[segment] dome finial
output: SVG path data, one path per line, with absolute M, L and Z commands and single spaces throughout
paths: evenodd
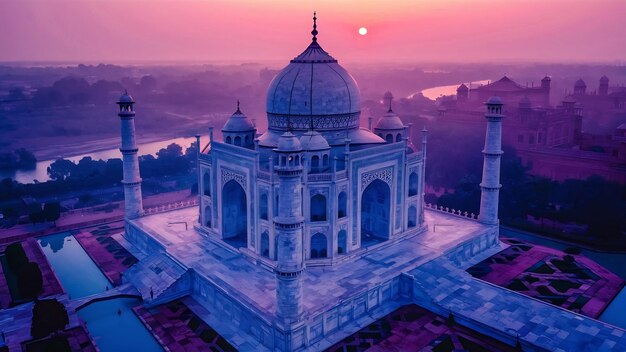
M 312 41 L 315 42 L 317 41 L 317 39 L 316 37 L 318 33 L 317 28 L 316 22 L 317 18 L 316 16 L 316 12 L 314 12 L 313 23 L 313 29 L 311 33 L 313 36 Z
M 240 107 L 240 101 L 241 100 L 237 99 L 237 108 L 236 113 L 237 113 L 241 114 Z

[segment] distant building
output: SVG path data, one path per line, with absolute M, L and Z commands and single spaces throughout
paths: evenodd
M 626 91 L 618 88 L 609 89 L 609 79 L 605 76 L 601 77 L 598 91 L 603 94 L 589 93 L 585 83 L 581 78 L 574 83 L 574 94 L 565 97 L 555 108 L 545 104 L 549 95 L 550 77 L 545 77 L 542 81 L 542 87 L 534 88 L 523 87 L 505 76 L 498 81 L 475 89 L 469 89 L 463 84 L 457 90 L 456 99 L 440 99 L 437 114 L 443 121 L 458 122 L 475 125 L 480 125 L 479 98 L 493 94 L 503 97 L 504 109 L 507 118 L 503 122 L 506 127 L 503 136 L 504 143 L 516 148 L 518 155 L 533 174 L 548 177 L 555 180 L 582 179 L 595 175 L 601 176 L 612 181 L 626 183 L 626 161 L 620 136 L 622 131 L 619 127 L 613 134 L 585 133 L 585 126 L 596 124 L 614 124 L 620 121 L 626 121 Z M 602 120 L 602 116 L 613 116 L 608 121 Z
M 457 103 L 466 104 L 475 107 L 479 107 L 492 96 L 495 95 L 500 96 L 505 105 L 510 105 L 515 104 L 523 98 L 529 99 L 533 106 L 549 107 L 550 103 L 549 99 L 550 95 L 550 90 L 551 78 L 547 76 L 541 80 L 541 85 L 537 87 L 525 87 L 515 82 L 506 76 L 503 76 L 500 80 L 492 82 L 488 84 L 473 88 L 468 88 L 463 84 L 457 88 Z

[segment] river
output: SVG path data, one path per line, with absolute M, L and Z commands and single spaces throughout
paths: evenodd
M 0 171 L 0 179 L 8 178 L 12 178 L 16 181 L 25 184 L 32 183 L 36 180 L 41 183 L 50 179 L 46 169 L 56 160 L 54 159 L 47 160 L 37 161 L 35 169 L 25 170 L 19 170 L 12 172 Z M 153 142 L 138 145 L 139 151 L 139 155 L 155 155 L 161 149 L 167 147 L 170 143 L 175 143 L 183 147 L 183 153 L 189 145 L 195 141 L 195 137 L 182 137 Z M 96 160 L 106 160 L 114 158 L 121 158 L 121 153 L 118 148 L 110 148 L 89 153 L 64 157 L 76 163 L 84 157 L 89 156 Z M 208 136 L 201 136 L 202 140 L 208 140 Z
M 414 93 L 408 96 L 409 99 L 421 93 L 425 97 L 434 100 L 442 96 L 451 95 L 456 95 L 456 89 L 460 86 L 461 82 L 453 85 L 440 86 L 424 89 L 420 91 Z M 478 80 L 480 81 L 463 82 L 466 86 L 470 87 L 475 87 L 487 84 L 489 83 L 489 80 Z

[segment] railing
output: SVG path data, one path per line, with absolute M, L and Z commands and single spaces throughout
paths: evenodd
M 426 203 L 425 206 L 430 209 L 433 210 L 440 212 L 449 214 L 460 217 L 475 220 L 479 217 L 476 214 L 467 212 L 468 211 L 457 210 L 442 206 L 438 206 L 434 204 L 428 203 Z
M 160 213 L 172 210 L 184 208 L 198 205 L 198 199 L 194 198 L 193 200 L 182 201 L 180 202 L 176 202 L 151 208 L 144 209 L 144 215 L 148 215 L 153 214 Z

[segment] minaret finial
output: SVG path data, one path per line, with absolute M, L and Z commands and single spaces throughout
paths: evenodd
M 316 12 L 314 12 L 313 23 L 313 29 L 311 33 L 313 36 L 312 41 L 315 42 L 317 41 L 317 37 L 316 37 L 318 33 L 317 28 L 316 22 L 317 18 L 316 16 Z
M 124 94 L 127 95 L 128 95 L 127 89 L 125 87 L 125 91 Z

